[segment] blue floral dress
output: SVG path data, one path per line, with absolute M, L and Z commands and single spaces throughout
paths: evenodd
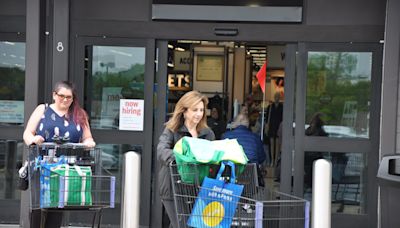
M 82 128 L 79 124 L 75 124 L 71 118 L 67 119 L 64 114 L 64 116 L 59 116 L 47 103 L 44 114 L 42 116 L 37 128 L 36 133 L 37 135 L 41 135 L 45 140 L 45 142 L 53 142 L 55 138 L 69 139 L 68 142 L 74 143 L 78 143 L 82 141 L 83 132 Z

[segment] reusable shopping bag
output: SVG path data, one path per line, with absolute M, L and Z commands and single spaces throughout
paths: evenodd
M 178 163 L 178 160 L 182 162 L 189 163 L 199 164 L 203 163 L 218 163 L 221 161 L 224 151 L 222 150 L 216 150 L 216 149 L 213 143 L 214 141 L 203 139 L 185 136 L 180 139 L 175 145 L 173 150 Z
M 231 166 L 231 170 L 235 170 L 233 161 L 222 161 L 221 166 L 216 179 L 205 177 L 191 214 L 187 222 L 187 225 L 193 227 L 216 227 L 214 228 L 230 227 L 235 213 L 238 202 L 243 190 L 244 186 L 242 185 L 235 184 L 235 171 L 231 173 L 230 184 L 221 179 L 221 175 L 227 165 Z
M 236 139 L 228 139 L 211 141 L 204 139 L 189 137 L 185 136 L 176 143 L 173 150 L 175 157 L 177 168 L 183 182 L 191 184 L 195 183 L 195 178 L 198 176 L 200 184 L 205 177 L 209 175 L 210 164 L 218 164 L 224 160 L 230 160 L 238 164 L 247 164 L 248 160 L 242 148 L 239 144 Z M 196 164 L 198 174 L 194 175 L 193 164 Z M 239 172 L 244 171 L 244 166 L 239 166 Z
M 225 139 L 223 140 L 218 140 L 212 141 L 213 146 L 216 151 L 221 151 L 225 152 L 222 155 L 221 160 L 227 160 L 232 161 L 236 164 L 240 164 L 244 165 L 248 163 L 248 159 L 245 153 L 244 152 L 243 147 L 238 143 L 237 139 Z
M 41 191 L 43 192 L 41 202 L 41 207 L 59 207 L 61 208 L 65 206 L 87 206 L 92 205 L 91 187 L 92 173 L 91 168 L 87 166 L 76 166 L 78 165 L 71 166 L 67 164 L 60 164 L 62 165 L 50 166 L 42 165 L 41 174 L 41 178 L 43 178 L 43 183 L 41 180 Z
M 213 163 L 218 163 L 221 156 L 221 152 L 215 152 L 211 141 L 203 139 L 188 137 L 185 136 L 178 141 L 175 145 L 173 150 L 177 166 L 178 173 L 180 174 L 181 180 L 185 183 L 191 184 L 195 183 L 197 177 L 198 184 L 202 182 L 205 176 L 207 176 L 210 168 L 208 164 Z
M 34 169 L 40 169 L 40 206 L 41 208 L 52 207 L 56 207 L 58 204 L 58 199 L 56 203 L 51 201 L 50 180 L 50 175 L 51 171 L 50 171 L 52 167 L 56 167 L 67 163 L 67 162 L 64 156 L 60 156 L 60 157 L 57 162 L 51 162 L 42 158 L 42 156 L 40 156 L 35 158 L 35 164 Z

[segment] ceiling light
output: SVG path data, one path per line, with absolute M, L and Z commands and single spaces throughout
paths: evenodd
M 186 40 L 178 40 L 178 43 L 196 43 L 197 44 L 202 42 L 200 41 Z
M 181 52 L 185 51 L 185 49 L 180 47 L 176 47 L 175 50 L 178 51 L 183 51 Z

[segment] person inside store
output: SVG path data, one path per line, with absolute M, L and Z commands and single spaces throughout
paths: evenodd
M 212 107 L 210 112 L 210 116 L 211 117 L 207 118 L 207 124 L 213 131 L 215 135 L 215 139 L 219 140 L 224 132 L 226 131 L 226 123 L 222 115 L 221 108 L 217 106 L 213 106 L 215 107 Z
M 269 142 L 269 149 L 271 161 L 271 166 L 275 166 L 277 162 L 277 158 L 279 157 L 279 145 L 277 144 L 278 140 L 278 130 L 279 126 L 282 121 L 283 117 L 283 103 L 280 102 L 280 93 L 276 92 L 274 95 L 274 102 L 268 106 L 266 111 L 267 115 L 266 117 L 267 121 L 264 127 L 264 133 Z
M 205 95 L 197 91 L 190 91 L 181 97 L 177 102 L 171 118 L 165 123 L 165 128 L 160 136 L 157 148 L 157 159 L 160 165 L 158 177 L 159 183 L 160 196 L 165 210 L 168 215 L 170 222 L 170 227 L 177 228 L 178 224 L 173 197 L 172 186 L 169 169 L 169 164 L 175 160 L 172 150 L 177 141 L 186 136 L 210 140 L 214 140 L 215 138 L 214 132 L 207 126 L 207 118 L 205 114 L 205 107 L 207 107 L 208 99 Z
M 264 149 L 263 144 L 258 134 L 252 132 L 249 128 L 249 120 L 247 115 L 241 113 L 237 115 L 232 125 L 233 130 L 225 132 L 222 137 L 224 139 L 237 139 L 238 143 L 242 146 L 245 153 L 250 163 L 256 163 L 258 168 L 258 178 L 260 186 L 264 186 L 264 181 L 261 170 L 262 170 L 261 164 L 266 160 L 266 155 Z
M 23 138 L 26 145 L 39 145 L 45 142 L 59 142 L 82 143 L 87 147 L 95 147 L 96 144 L 92 136 L 88 119 L 86 112 L 80 105 L 74 85 L 71 82 L 63 81 L 55 84 L 52 95 L 53 103 L 49 104 L 42 104 L 38 105 L 31 115 L 29 119 L 23 134 Z M 48 213 L 45 226 L 46 228 L 53 227 L 61 227 L 62 217 L 62 213 L 53 212 L 55 213 Z M 32 213 L 32 227 L 40 227 L 41 210 L 34 210 Z
M 283 77 L 279 77 L 274 80 L 273 80 L 275 92 L 278 92 L 280 95 L 280 99 L 284 100 L 284 79 Z
M 241 105 L 240 108 L 239 113 L 237 114 L 242 114 L 248 116 L 249 114 L 249 108 L 247 104 L 245 103 Z M 236 117 L 237 116 L 233 117 L 236 118 Z

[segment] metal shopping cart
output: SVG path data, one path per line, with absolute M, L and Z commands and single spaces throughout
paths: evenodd
M 41 145 L 33 145 L 29 147 L 29 159 L 28 166 L 30 194 L 30 210 L 41 210 L 41 227 L 44 227 L 48 211 L 64 212 L 69 211 L 92 211 L 94 214 L 92 224 L 94 228 L 97 220 L 97 228 L 101 223 L 102 209 L 107 208 L 114 208 L 115 200 L 115 176 L 101 175 L 101 151 L 97 148 L 85 148 L 83 144 L 69 143 L 63 144 L 45 143 Z
M 231 227 L 298 228 L 309 228 L 309 217 L 310 203 L 303 199 L 283 193 L 258 186 L 257 170 L 255 164 L 247 164 L 243 170 L 236 166 L 236 183 L 244 186 L 243 192 L 240 196 L 236 196 L 222 193 L 218 190 L 201 187 L 202 176 L 201 171 L 204 165 L 190 164 L 181 164 L 178 166 L 188 166 L 182 169 L 175 164 L 171 164 L 170 168 L 175 205 L 178 222 L 179 227 L 191 227 L 190 225 L 196 224 L 195 227 Z M 200 211 L 196 210 L 196 201 L 199 201 L 199 191 L 206 191 L 208 196 L 214 196 L 211 201 L 215 201 L 215 196 L 219 196 L 218 203 L 209 203 Z M 234 216 L 230 218 L 229 224 L 217 225 L 227 216 L 223 214 L 231 207 L 234 208 Z M 194 182 L 188 184 L 186 180 L 189 175 L 192 175 Z M 238 197 L 238 203 L 232 203 L 231 201 L 232 197 Z M 181 178 L 182 170 L 187 171 L 184 173 L 185 179 Z M 206 165 L 206 168 L 215 169 L 215 166 Z M 213 170 L 210 170 L 211 177 L 213 177 Z M 201 201 L 208 201 L 203 196 Z

